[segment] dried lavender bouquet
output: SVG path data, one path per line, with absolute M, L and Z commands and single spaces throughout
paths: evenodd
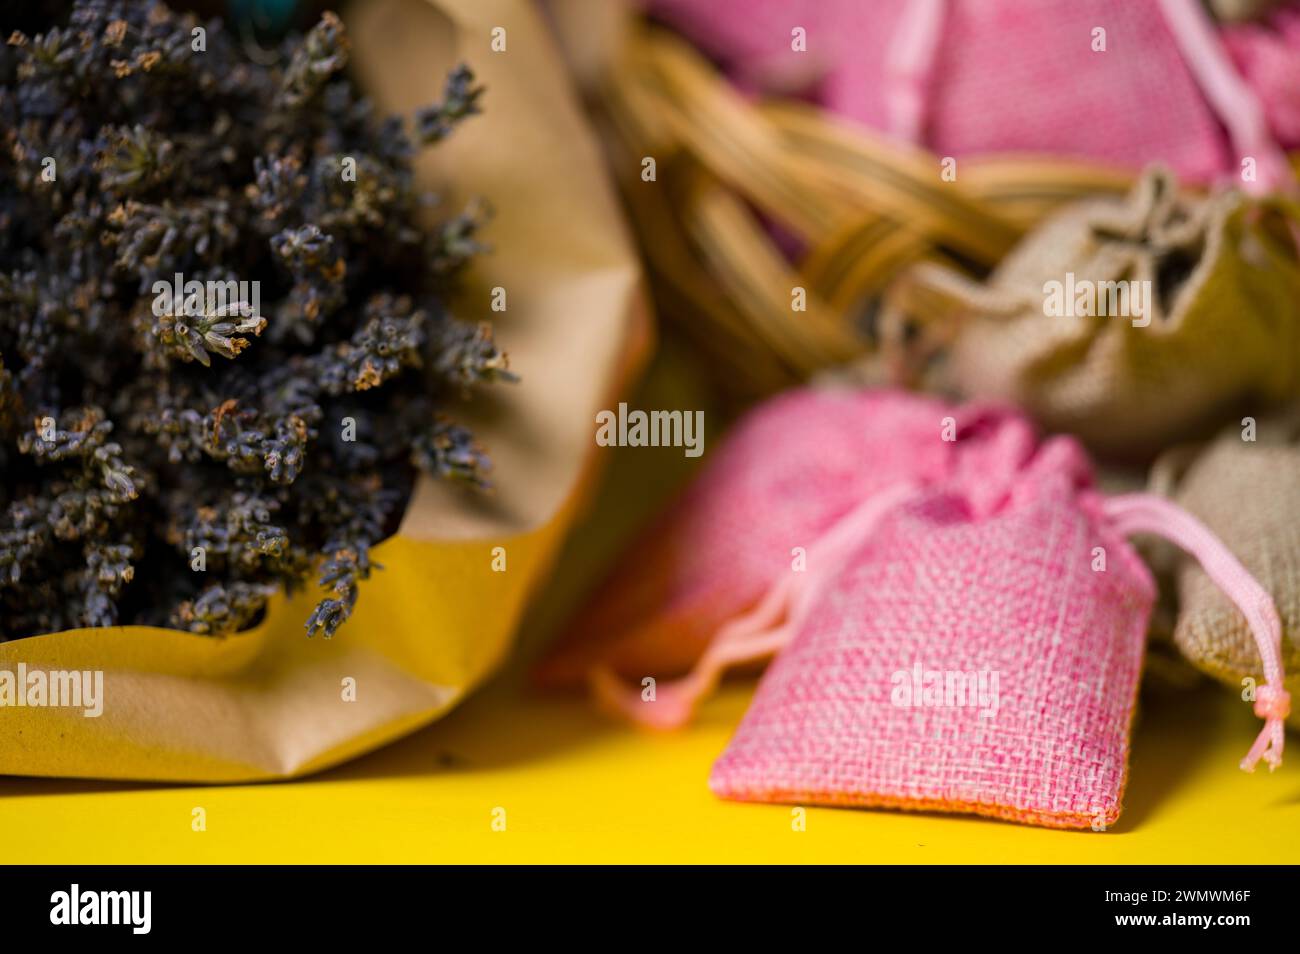
M 414 146 L 398 120 L 379 116 L 346 79 L 347 42 L 339 18 L 328 14 L 303 38 L 286 42 L 271 66 L 253 57 L 216 21 L 205 23 L 156 3 L 78 0 L 63 25 L 10 36 L 0 55 L 0 640 L 84 626 L 148 623 L 216 636 L 253 624 L 272 593 L 317 579 L 327 592 L 306 623 L 307 632 L 331 635 L 349 615 L 371 567 L 370 549 L 396 528 L 418 470 L 484 487 L 487 461 L 467 432 L 437 413 L 447 392 L 510 376 L 487 327 L 454 320 L 439 299 L 477 245 L 475 209 L 448 216 L 430 235 L 414 224 L 422 201 L 410 172 Z M 444 100 L 414 117 L 419 143 L 436 143 L 476 109 L 480 91 L 464 67 L 450 73 Z

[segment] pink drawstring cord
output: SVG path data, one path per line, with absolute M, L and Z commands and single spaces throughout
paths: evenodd
M 1102 506 L 1118 531 L 1126 536 L 1137 533 L 1152 533 L 1171 541 L 1196 558 L 1208 576 L 1232 601 L 1244 615 L 1256 641 L 1263 664 L 1265 684 L 1257 689 L 1254 712 L 1266 722 L 1249 752 L 1240 764 L 1243 770 L 1251 772 L 1262 757 L 1272 770 L 1280 766 L 1284 743 L 1284 721 L 1290 712 L 1290 697 L 1283 687 L 1284 675 L 1281 653 L 1281 623 L 1272 598 L 1211 531 L 1185 510 L 1158 496 L 1140 493 L 1110 498 Z
M 901 484 L 873 496 L 841 519 L 810 545 L 806 553 L 807 567 L 802 573 L 793 571 L 776 581 L 753 609 L 720 628 L 691 672 L 681 679 L 655 687 L 653 700 L 644 698 L 638 688 L 630 687 L 607 667 L 598 667 L 589 675 L 592 692 L 603 709 L 643 726 L 658 729 L 673 729 L 688 723 L 700 701 L 714 690 L 727 668 L 772 656 L 786 645 L 801 625 L 823 588 L 842 570 L 853 553 L 889 511 L 916 493 L 915 484 Z
M 1161 11 L 1188 68 L 1219 121 L 1227 131 L 1238 158 L 1256 158 L 1257 180 L 1241 184 L 1252 195 L 1293 189 L 1296 178 L 1283 150 L 1274 139 L 1261 103 L 1236 70 L 1200 0 L 1159 0 Z M 898 25 L 885 70 L 884 85 L 890 132 L 913 144 L 922 144 L 925 110 L 945 19 L 945 0 L 909 0 Z
M 925 112 L 930 83 L 943 29 L 946 0 L 910 0 L 893 35 L 885 65 L 884 86 L 888 131 L 902 141 L 916 145 L 921 145 L 926 117 Z
M 1255 157 L 1258 175 L 1255 182 L 1243 183 L 1243 189 L 1253 194 L 1290 190 L 1295 184 L 1295 177 L 1285 154 L 1272 135 L 1264 110 L 1251 89 L 1238 73 L 1221 42 L 1211 19 L 1200 0 L 1159 0 L 1161 10 L 1188 67 L 1219 120 L 1227 130 L 1238 159 Z

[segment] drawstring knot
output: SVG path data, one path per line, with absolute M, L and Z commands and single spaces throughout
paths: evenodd
M 1290 713 L 1290 694 L 1285 690 L 1270 684 L 1266 684 L 1257 688 L 1254 711 L 1257 716 L 1265 720 L 1265 724 L 1248 755 L 1241 763 L 1241 769 L 1252 773 L 1261 757 L 1269 766 L 1271 772 L 1281 764 L 1284 734 L 1284 721 Z
M 1214 534 L 1187 511 L 1156 495 L 1139 493 L 1113 498 L 1105 502 L 1106 513 L 1123 534 L 1152 533 L 1171 541 L 1196 558 L 1207 575 L 1239 609 L 1253 634 L 1263 665 L 1265 684 L 1257 690 L 1254 712 L 1266 722 L 1250 751 L 1240 764 L 1243 770 L 1251 773 L 1262 758 L 1273 770 L 1281 764 L 1284 741 L 1283 721 L 1290 712 L 1290 696 L 1283 688 L 1284 676 L 1281 652 L 1281 622 L 1272 598 Z
M 1266 684 L 1257 689 L 1254 711 L 1256 715 L 1262 719 L 1270 719 L 1285 720 L 1291 713 L 1291 696 L 1287 691 Z

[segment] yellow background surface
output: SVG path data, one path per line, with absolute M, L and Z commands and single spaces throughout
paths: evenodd
M 1148 675 L 1141 695 L 1123 815 L 1110 832 L 1064 832 L 967 817 L 808 807 L 805 832 L 792 831 L 790 806 L 724 803 L 707 790 L 707 773 L 745 710 L 753 683 L 737 678 L 703 708 L 696 725 L 676 735 L 651 735 L 606 720 L 580 699 L 540 696 L 527 688 L 524 673 L 634 530 L 699 463 L 660 449 L 613 448 L 605 481 L 527 617 L 510 669 L 438 723 L 371 755 L 300 781 L 219 787 L 150 785 L 0 777 L 0 863 L 396 863 L 555 862 L 1202 863 L 1259 864 L 1300 862 L 1300 736 L 1290 732 L 1284 767 L 1248 775 L 1237 768 L 1261 724 L 1232 692 L 1208 681 L 1188 690 Z M 632 403 L 640 407 L 706 407 L 711 448 L 721 419 L 683 356 L 670 342 Z M 207 831 L 191 830 L 195 807 L 206 812 Z M 505 808 L 506 831 L 491 830 L 495 808 Z
M 722 802 L 708 792 L 706 775 L 744 709 L 751 687 L 735 682 L 704 709 L 700 723 L 679 735 L 649 735 L 608 722 L 578 702 L 537 697 L 507 678 L 436 725 L 358 761 L 299 782 L 221 787 L 181 787 L 18 779 L 0 779 L 0 860 L 6 863 L 219 862 L 860 862 L 1099 863 L 1212 862 L 1254 864 L 1300 861 L 1300 748 L 1293 733 L 1286 766 L 1275 773 L 1246 774 L 1235 768 L 1257 725 L 1247 708 L 1217 687 L 1144 695 L 1123 817 L 1111 832 L 1060 832 L 962 817 L 809 807 L 804 832 L 793 831 L 790 807 Z M 207 831 L 191 830 L 193 808 L 206 811 Z M 506 831 L 491 830 L 495 808 L 505 808 Z

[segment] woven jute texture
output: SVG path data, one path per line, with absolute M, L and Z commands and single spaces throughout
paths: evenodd
M 1083 201 L 1049 220 L 1012 252 L 983 287 L 971 287 L 932 266 L 916 275 L 917 284 L 945 297 L 959 325 L 943 372 L 944 383 L 966 395 L 1007 399 L 1025 407 L 1046 429 L 1076 434 L 1095 452 L 1116 457 L 1147 458 L 1176 442 L 1212 433 L 1240 404 L 1288 397 L 1300 390 L 1300 270 L 1281 206 L 1272 200 L 1253 200 L 1233 191 L 1206 197 L 1180 191 L 1167 172 L 1152 168 L 1126 198 Z M 1124 298 L 1109 296 L 1110 287 L 1137 290 L 1148 309 L 1144 315 L 1124 314 Z M 1059 281 L 1065 314 L 1048 314 L 1049 284 Z M 1099 291 L 1093 309 L 1078 289 Z
M 1240 427 L 1226 432 L 1192 462 L 1179 485 L 1174 498 L 1216 533 L 1271 595 L 1283 622 L 1282 657 L 1287 675 L 1285 686 L 1294 698 L 1300 698 L 1300 444 L 1300 431 L 1287 421 L 1261 421 L 1255 442 L 1243 442 Z M 1193 664 L 1238 691 L 1246 689 L 1245 678 L 1262 682 L 1261 662 L 1255 642 L 1242 615 L 1193 560 L 1184 559 L 1178 572 L 1180 607 L 1174 634 L 1176 645 Z M 1300 712 L 1293 711 L 1288 722 L 1300 728 Z
M 1053 438 L 1003 483 L 1007 461 L 991 457 L 889 514 L 859 550 L 766 673 L 744 720 L 713 770 L 709 785 L 722 797 L 747 800 L 968 812 L 1054 827 L 1108 826 L 1117 819 L 1126 776 L 1129 733 L 1154 585 L 1146 566 L 1102 517 L 1080 446 L 1070 438 Z M 910 691 L 930 674 L 942 680 L 938 696 Z M 968 692 L 948 694 L 948 682 L 961 676 Z M 1106 570 L 1097 571 L 1095 547 L 1105 548 Z M 989 448 L 1017 445 L 993 440 Z

